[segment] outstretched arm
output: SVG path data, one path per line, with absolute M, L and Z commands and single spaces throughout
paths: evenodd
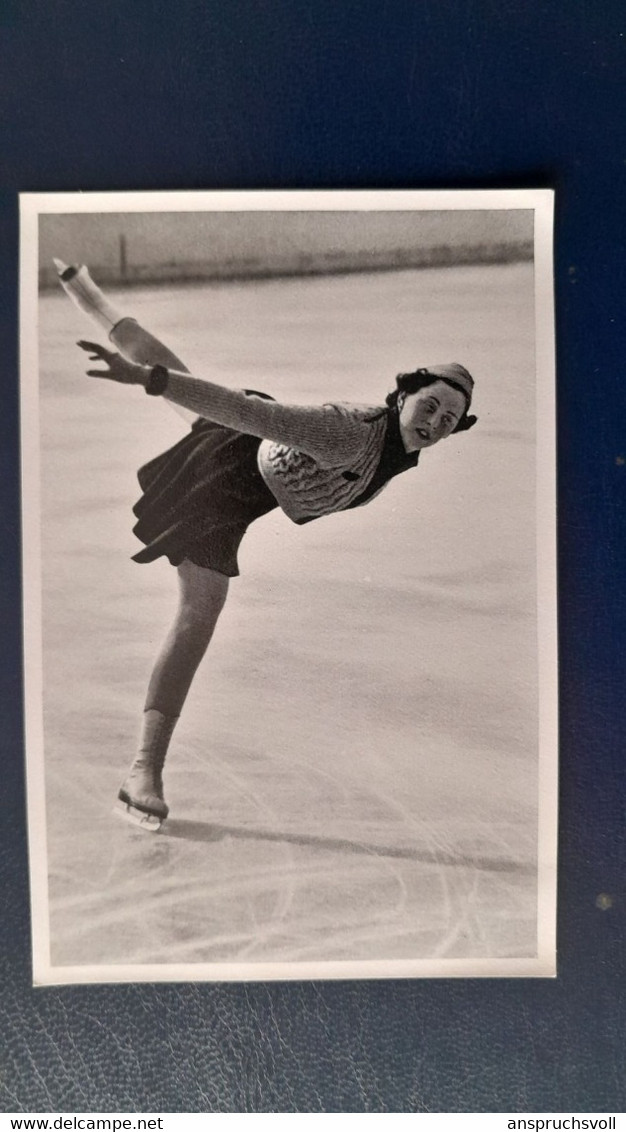
M 167 386 L 162 394 L 166 399 L 216 423 L 259 437 L 294 447 L 323 463 L 331 465 L 351 461 L 363 446 L 363 425 L 340 407 L 332 405 L 314 406 L 287 405 L 197 378 L 181 372 L 169 371 Z M 95 344 L 83 341 L 78 345 L 91 352 L 92 359 L 104 361 L 109 368 L 105 370 L 88 370 L 88 376 L 108 379 L 124 384 L 145 385 L 151 373 L 150 367 L 135 364 Z

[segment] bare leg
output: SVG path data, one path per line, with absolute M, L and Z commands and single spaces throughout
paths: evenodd
M 167 716 L 177 717 L 180 713 L 198 666 L 208 647 L 227 595 L 229 580 L 225 575 L 213 570 L 197 566 L 185 559 L 178 568 L 179 584 L 179 604 L 173 624 L 161 650 L 150 679 L 144 711 L 156 710 Z
M 190 372 L 178 357 L 174 354 L 161 342 L 146 330 L 133 317 L 122 317 L 109 333 L 109 339 L 127 359 L 141 365 L 163 365 L 181 372 Z
M 145 329 L 133 317 L 124 317 L 117 322 L 109 334 L 109 338 L 123 356 L 137 364 L 153 366 L 159 364 L 180 372 L 190 372 L 184 363 L 161 342 Z M 166 402 L 180 415 L 189 422 L 195 420 L 198 415 L 170 402 Z
M 202 568 L 186 560 L 178 566 L 179 588 L 179 603 L 173 624 L 161 650 L 150 679 L 144 711 L 142 735 L 139 751 L 119 792 L 119 801 L 126 816 L 151 829 L 157 829 L 169 811 L 163 797 L 162 771 L 171 737 L 196 671 L 208 647 L 228 592 L 229 577 L 210 569 Z

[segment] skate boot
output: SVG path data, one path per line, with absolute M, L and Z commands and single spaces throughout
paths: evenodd
M 144 733 L 142 745 L 119 791 L 115 809 L 116 814 L 150 832 L 157 832 L 168 815 L 169 809 L 164 800 L 162 773 L 169 742 L 178 717 L 166 717 L 156 710 L 148 710 L 144 717 Z
M 109 335 L 113 329 L 123 317 L 122 313 L 106 298 L 100 289 L 93 281 L 86 266 L 67 265 L 59 259 L 54 258 L 54 264 L 62 286 L 69 297 L 81 310 L 92 318 Z
M 119 791 L 115 810 L 128 820 L 149 831 L 157 832 L 168 814 L 168 807 L 164 800 L 161 772 L 143 757 L 139 756 L 133 763 L 127 776 Z

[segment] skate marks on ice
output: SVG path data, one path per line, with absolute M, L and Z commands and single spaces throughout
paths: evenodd
M 98 746 L 68 778 L 64 750 L 49 752 L 54 874 L 50 876 L 55 964 L 190 963 L 479 957 L 531 955 L 535 937 L 536 867 L 527 761 L 511 754 L 516 724 L 513 701 L 482 700 L 471 721 L 439 711 L 454 696 L 476 705 L 483 679 L 461 691 L 443 624 L 437 624 L 441 653 L 429 648 L 424 670 L 391 667 L 384 679 L 380 664 L 365 663 L 359 643 L 359 616 L 380 623 L 376 606 L 348 587 L 337 584 L 331 610 L 321 580 L 309 579 L 310 605 L 298 602 L 297 585 L 284 578 L 281 590 L 283 609 L 280 663 L 276 659 L 263 613 L 251 619 L 248 599 L 271 609 L 262 586 L 243 587 L 191 698 L 166 767 L 166 793 L 173 814 L 157 835 L 147 835 L 109 816 L 124 765 L 113 771 L 106 747 L 120 760 L 131 744 L 135 724 L 132 697 L 118 735 L 109 733 L 116 702 L 103 702 Z M 89 751 L 86 720 L 57 719 L 55 728 L 74 749 Z M 380 594 L 402 655 L 408 652 L 390 588 Z M 314 616 L 333 662 L 315 650 L 308 620 Z M 299 721 L 311 716 L 310 687 L 315 689 L 315 715 L 303 733 Z M 70 806 L 75 818 L 72 830 L 59 822 Z M 498 803 L 489 784 L 494 773 L 501 785 Z M 267 698 L 263 713 L 245 710 Z M 381 628 L 373 652 L 381 652 L 384 634 Z M 213 734 L 207 747 L 207 706 Z
M 239 751 L 231 745 L 220 760 L 187 760 L 171 790 L 177 812 L 194 812 L 193 818 L 172 818 L 152 837 L 104 816 L 90 824 L 94 847 L 68 875 L 54 877 L 55 963 L 196 963 L 353 959 L 519 955 L 532 947 L 534 936 L 534 869 L 531 858 L 520 859 L 519 832 L 507 827 L 478 829 L 474 821 L 450 835 L 450 822 L 421 822 L 404 810 L 400 801 L 345 782 L 346 799 L 336 778 L 300 761 L 286 777 L 284 760 Z M 335 798 L 333 817 L 328 815 L 329 791 Z M 281 802 L 276 799 L 275 783 L 282 782 Z M 283 803 L 288 793 L 293 798 L 289 813 Z M 210 820 L 200 818 L 202 812 L 216 813 Z

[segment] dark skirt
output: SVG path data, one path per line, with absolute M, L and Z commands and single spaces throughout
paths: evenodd
M 138 521 L 132 530 L 146 547 L 132 557 L 141 564 L 165 555 L 174 566 L 187 559 L 202 567 L 207 567 L 229 576 L 239 575 L 237 552 L 242 538 L 250 522 L 277 507 L 277 502 L 260 475 L 256 461 L 260 439 L 201 419 L 194 423 L 190 432 L 171 448 L 139 469 L 138 478 L 143 494 L 133 508 Z

